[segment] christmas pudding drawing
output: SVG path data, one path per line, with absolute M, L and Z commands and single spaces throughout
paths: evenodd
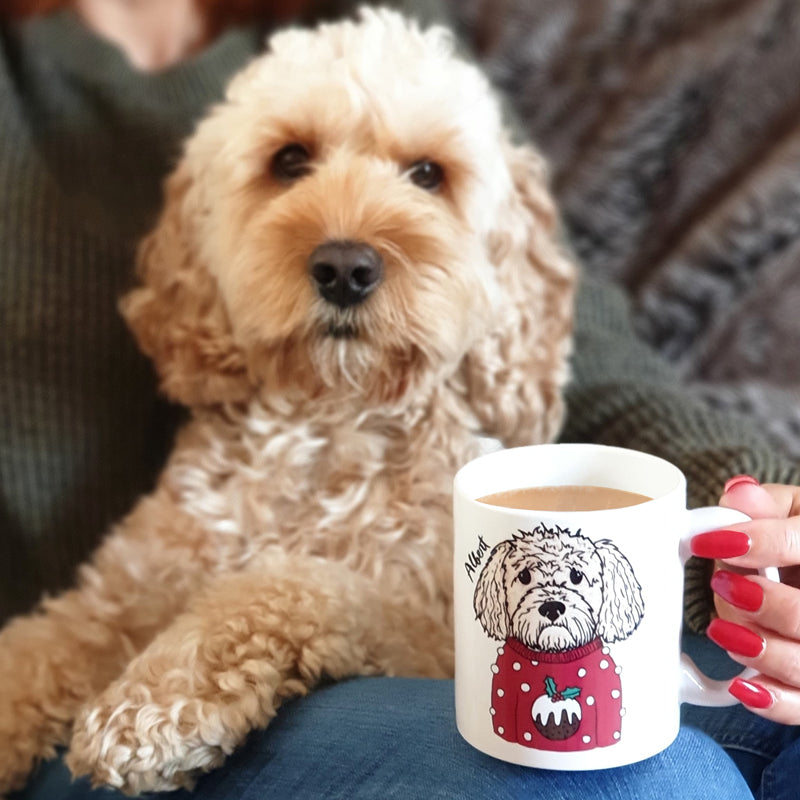
M 545 693 L 541 695 L 533 702 L 532 713 L 534 727 L 541 735 L 550 740 L 558 741 L 566 739 L 577 732 L 581 719 L 581 705 L 575 698 L 579 697 L 581 689 L 577 687 L 572 687 L 559 691 L 556 682 L 552 677 L 548 676 L 545 680 Z
M 474 599 L 475 615 L 488 635 L 502 642 L 494 665 L 490 709 L 494 733 L 508 741 L 543 750 L 578 751 L 613 745 L 621 738 L 623 715 L 621 669 L 612 659 L 608 645 L 626 639 L 636 630 L 644 614 L 641 588 L 626 557 L 608 539 L 595 542 L 578 532 L 541 525 L 528 532 L 522 531 L 494 546 L 477 580 Z

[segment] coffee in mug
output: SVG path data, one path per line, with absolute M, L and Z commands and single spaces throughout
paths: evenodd
M 547 486 L 527 487 L 499 492 L 478 498 L 479 502 L 510 508 L 547 511 L 592 511 L 619 508 L 635 505 L 651 500 L 653 498 L 637 493 L 603 486 L 583 485 L 571 485 L 567 486 Z

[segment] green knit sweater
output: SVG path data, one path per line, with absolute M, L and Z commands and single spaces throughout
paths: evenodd
M 197 58 L 159 75 L 137 74 L 115 48 L 90 34 L 69 12 L 6 27 L 0 39 L 0 463 L 0 618 L 29 608 L 44 590 L 55 591 L 71 583 L 76 564 L 85 558 L 106 529 L 152 486 L 169 445 L 178 415 L 158 398 L 152 368 L 138 352 L 116 311 L 116 301 L 132 280 L 134 245 L 155 219 L 163 179 L 176 160 L 180 143 L 209 105 L 220 97 L 227 79 L 261 48 L 263 29 L 231 30 Z M 621 445 L 651 451 L 670 459 L 687 473 L 692 504 L 714 503 L 727 476 L 745 470 L 764 480 L 800 483 L 800 468 L 769 452 L 743 419 L 716 416 L 692 399 L 672 371 L 633 339 L 624 302 L 619 292 L 587 280 L 580 298 L 574 382 L 568 392 L 569 416 L 563 438 Z M 702 580 L 696 579 L 687 610 L 696 623 L 707 609 Z

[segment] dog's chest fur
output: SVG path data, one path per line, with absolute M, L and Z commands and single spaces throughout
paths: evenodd
M 242 569 L 270 547 L 337 560 L 375 580 L 389 593 L 395 586 L 407 598 L 412 584 L 425 604 L 449 597 L 452 529 L 451 516 L 452 477 L 459 466 L 477 453 L 476 421 L 448 391 L 440 391 L 427 404 L 400 412 L 371 411 L 358 414 L 319 417 L 294 414 L 290 406 L 267 408 L 261 402 L 198 417 L 184 430 L 166 472 L 167 487 L 178 496 L 181 507 L 200 521 L 214 541 L 221 571 Z

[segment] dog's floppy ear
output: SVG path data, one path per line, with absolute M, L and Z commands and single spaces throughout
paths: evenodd
M 153 359 L 165 394 L 172 399 L 187 405 L 219 403 L 246 399 L 252 391 L 247 376 L 243 355 L 233 342 L 227 315 L 220 300 L 216 282 L 202 264 L 192 228 L 203 212 L 202 205 L 185 161 L 168 179 L 166 185 L 166 205 L 154 230 L 140 245 L 136 271 L 142 285 L 123 297 L 120 307 L 142 350 Z
M 563 412 L 561 390 L 568 376 L 567 359 L 569 355 L 573 315 L 573 298 L 576 268 L 561 242 L 555 205 L 548 189 L 544 161 L 532 148 L 505 143 L 505 155 L 513 181 L 512 193 L 498 215 L 497 225 L 487 238 L 488 257 L 495 266 L 505 297 L 494 330 L 475 345 L 465 358 L 464 371 L 469 401 L 487 434 L 501 439 L 506 446 L 543 442 L 553 439 L 561 424 Z
M 603 600 L 598 616 L 598 633 L 604 641 L 611 643 L 625 639 L 637 628 L 643 616 L 644 606 L 641 587 L 627 558 L 609 540 L 600 540 L 594 544 L 603 564 L 602 580 L 603 584 Z
M 505 640 L 509 634 L 509 617 L 506 601 L 504 576 L 505 570 L 505 560 L 513 548 L 513 541 L 505 540 L 494 547 L 482 569 L 475 588 L 473 603 L 476 616 L 488 635 L 499 640 Z

